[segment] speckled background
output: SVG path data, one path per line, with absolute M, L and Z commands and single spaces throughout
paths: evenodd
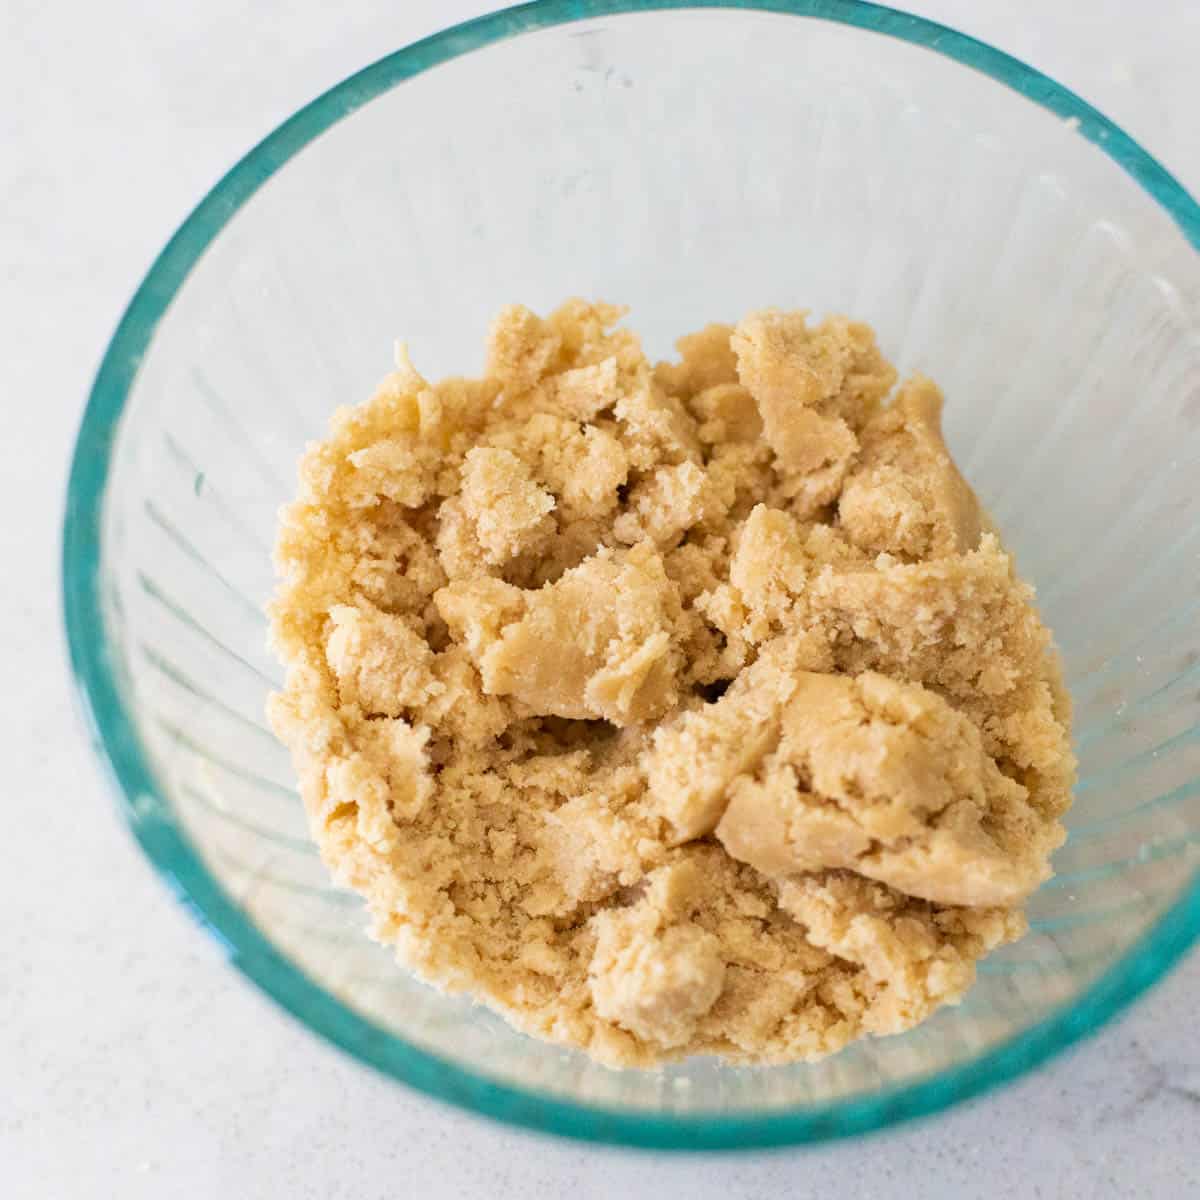
M 713 1197 L 1020 1198 L 1186 1197 L 1200 1195 L 1200 1027 L 1195 1018 L 1200 958 L 1194 955 L 1126 1017 L 1072 1054 L 1016 1085 L 941 1117 L 864 1141 L 811 1151 L 690 1159 L 595 1150 L 509 1131 L 447 1109 L 379 1078 L 308 1034 L 223 965 L 219 952 L 174 905 L 119 823 L 71 712 L 61 652 L 57 595 L 58 523 L 69 447 L 89 380 L 121 308 L 155 252 L 197 198 L 237 156 L 305 100 L 359 66 L 434 29 L 495 6 L 463 0 L 352 0 L 350 5 L 284 0 L 3 0 L 0 9 L 0 389 L 5 405 L 0 450 L 0 538 L 7 565 L 0 597 L 6 671 L 0 701 L 6 822 L 0 844 L 0 1192 L 6 1200 L 319 1198 L 590 1197 Z M 1200 4 L 1195 0 L 928 0 L 906 6 L 1005 48 L 1080 91 L 1156 154 L 1194 191 L 1200 190 Z

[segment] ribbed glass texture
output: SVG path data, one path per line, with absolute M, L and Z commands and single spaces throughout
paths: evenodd
M 1162 971 L 1196 934 L 1200 811 L 1200 223 L 1195 204 L 1136 145 L 1067 91 L 970 39 L 872 6 L 811 0 L 760 11 L 547 2 L 489 18 L 384 59 L 298 114 L 230 173 L 163 252 L 113 340 L 82 428 L 69 496 L 64 559 L 68 632 L 88 714 L 135 830 L 152 858 L 250 976 L 316 1029 L 397 1078 L 497 1116 L 578 1136 L 677 1147 L 765 1144 L 843 1135 L 939 1107 L 1014 1074 L 1094 1027 Z M 401 336 L 427 376 L 476 371 L 489 314 L 509 300 L 544 309 L 573 293 L 626 302 L 651 354 L 667 354 L 677 333 L 766 304 L 850 313 L 870 321 L 902 371 L 926 370 L 947 392 L 947 437 L 1020 561 L 1059 640 L 1076 706 L 1080 782 L 1056 876 L 1031 901 L 1032 935 L 986 961 L 969 999 L 907 1036 L 865 1043 L 820 1064 L 756 1070 L 695 1061 L 657 1072 L 613 1072 L 519 1036 L 487 1012 L 419 985 L 365 938 L 358 901 L 331 887 L 309 841 L 288 758 L 264 725 L 263 700 L 281 676 L 264 643 L 275 511 L 294 489 L 294 459 L 337 407 L 366 397 Z

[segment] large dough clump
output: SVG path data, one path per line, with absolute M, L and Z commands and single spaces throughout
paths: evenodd
M 523 1030 L 617 1065 L 642 1065 L 700 1052 L 753 1063 L 815 1059 L 861 1036 L 901 1032 L 965 993 L 981 955 L 1023 933 L 1020 903 L 1047 874 L 1073 781 L 1066 700 L 1047 631 L 940 435 L 941 394 L 920 376 L 899 387 L 868 326 L 837 317 L 813 325 L 802 313 L 764 312 L 682 337 L 679 362 L 649 363 L 615 307 L 572 300 L 545 318 L 514 305 L 494 321 L 483 378 L 426 382 L 403 354 L 369 402 L 335 414 L 329 437 L 302 459 L 299 497 L 283 514 L 276 558 L 283 580 L 271 613 L 273 640 L 289 671 L 269 716 L 294 755 L 314 835 L 336 879 L 367 897 L 376 935 L 431 984 L 476 995 Z
M 514 697 L 529 715 L 606 719 L 618 727 L 660 716 L 676 703 L 675 673 L 680 653 L 673 639 L 681 615 L 678 593 L 666 574 L 660 557 L 644 543 L 627 552 L 603 549 L 539 589 L 523 590 L 486 576 L 449 585 L 434 595 L 434 604 L 453 635 L 466 646 L 479 671 L 484 690 L 491 695 Z
M 1048 855 L 1062 839 L 1057 827 L 1048 825 L 1030 805 L 1027 788 L 1003 774 L 985 750 L 979 730 L 934 691 L 871 672 L 852 677 L 807 672 L 799 676 L 777 718 L 771 753 L 760 757 L 754 774 L 740 774 L 727 789 L 729 799 L 715 833 L 730 854 L 775 877 L 842 868 L 885 883 L 911 896 L 952 905 L 1011 905 L 1019 903 L 1049 874 Z

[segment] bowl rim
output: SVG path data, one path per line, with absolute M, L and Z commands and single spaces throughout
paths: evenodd
M 295 112 L 234 165 L 193 210 L 153 262 L 116 328 L 98 369 L 77 435 L 66 496 L 62 546 L 62 600 L 69 659 L 82 719 L 126 821 L 151 862 L 187 910 L 223 946 L 231 964 L 301 1022 L 364 1063 L 427 1094 L 510 1124 L 588 1141 L 673 1150 L 754 1148 L 818 1142 L 860 1134 L 940 1110 L 1014 1078 L 1095 1031 L 1164 974 L 1200 935 L 1200 871 L 1195 872 L 1172 905 L 1136 944 L 1074 1000 L 973 1060 L 917 1081 L 815 1107 L 730 1114 L 715 1110 L 684 1115 L 626 1110 L 582 1103 L 491 1079 L 437 1057 L 351 1010 L 283 956 L 225 892 L 174 819 L 132 715 L 122 705 L 122 668 L 107 637 L 101 527 L 119 421 L 158 323 L 203 252 L 256 190 L 317 136 L 374 98 L 433 66 L 521 34 L 597 17 L 672 10 L 740 10 L 813 18 L 891 36 L 971 67 L 1072 124 L 1140 185 L 1200 252 L 1200 206 L 1164 167 L 1123 131 L 1076 94 L 1009 55 L 944 25 L 861 0 L 537 0 L 456 25 L 387 55 L 344 80 Z

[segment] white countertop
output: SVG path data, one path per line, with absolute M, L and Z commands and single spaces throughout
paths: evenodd
M 359 66 L 436 28 L 494 7 L 469 0 L 209 0 L 5 1 L 0 8 L 0 317 L 0 385 L 6 428 L 0 440 L 0 499 L 6 572 L 0 602 L 6 664 L 0 719 L 8 778 L 0 853 L 0 1194 L 7 1200 L 285 1198 L 613 1197 L 742 1198 L 784 1196 L 1051 1198 L 1200 1196 L 1200 1024 L 1195 1019 L 1200 957 L 1194 955 L 1119 1023 L 1031 1077 L 952 1113 L 864 1141 L 813 1150 L 695 1159 L 600 1150 L 515 1132 L 443 1107 L 370 1072 L 305 1031 L 225 966 L 217 949 L 176 906 L 123 829 L 71 711 L 59 637 L 58 528 L 69 447 L 92 373 L 120 311 L 149 261 L 194 202 L 233 160 L 301 103 Z M 924 0 L 907 5 L 1016 53 L 1082 93 L 1157 154 L 1193 191 L 1200 190 L 1200 4 L 1195 0 Z

